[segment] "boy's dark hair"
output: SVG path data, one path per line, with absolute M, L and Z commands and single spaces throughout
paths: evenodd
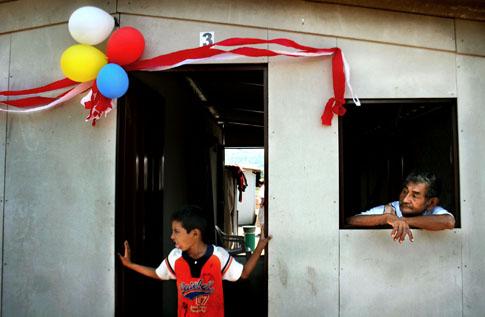
M 423 183 L 427 185 L 426 198 L 440 197 L 441 191 L 441 180 L 433 173 L 426 171 L 414 171 L 409 174 L 406 178 L 403 185 L 406 186 L 409 182 L 416 183 Z
M 179 210 L 175 211 L 172 215 L 171 222 L 176 221 L 180 222 L 182 226 L 188 233 L 195 229 L 199 229 L 202 237 L 202 241 L 206 242 L 207 220 L 204 213 L 203 209 L 198 206 L 192 205 L 188 205 L 190 206 L 185 206 Z

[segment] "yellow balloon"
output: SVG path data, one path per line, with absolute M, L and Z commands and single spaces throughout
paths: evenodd
M 96 48 L 92 46 L 84 44 L 77 44 L 70 47 L 64 51 L 61 57 L 60 63 L 62 71 L 66 77 L 74 81 L 80 82 L 84 82 L 92 80 L 96 78 L 99 71 L 107 62 L 107 58 L 105 54 Z

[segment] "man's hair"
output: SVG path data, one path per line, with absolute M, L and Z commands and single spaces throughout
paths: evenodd
M 406 178 L 404 182 L 403 187 L 410 183 L 422 183 L 427 185 L 426 198 L 440 197 L 441 191 L 441 180 L 433 173 L 426 171 L 414 171 L 409 174 Z
M 175 211 L 172 215 L 171 222 L 175 221 L 179 221 L 184 229 L 188 232 L 190 232 L 195 229 L 199 229 L 201 233 L 202 239 L 205 243 L 207 227 L 207 220 L 204 214 L 203 209 L 198 206 L 192 205 L 188 205 L 190 206 L 185 206 L 179 210 Z

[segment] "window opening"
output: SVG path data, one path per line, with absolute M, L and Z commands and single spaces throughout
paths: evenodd
M 439 204 L 452 213 L 456 221 L 455 227 L 460 228 L 458 144 L 456 108 L 456 99 L 369 99 L 362 101 L 362 107 L 349 107 L 346 115 L 339 118 L 340 185 L 340 228 L 348 228 L 344 219 L 366 210 L 398 199 L 403 179 L 415 169 L 432 171 L 442 180 L 442 191 Z

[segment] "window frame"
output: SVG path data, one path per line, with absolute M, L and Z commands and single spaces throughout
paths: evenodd
M 448 107 L 450 123 L 450 132 L 451 138 L 448 143 L 451 148 L 451 154 L 450 173 L 454 176 L 450 183 L 454 192 L 451 196 L 455 199 L 450 199 L 449 209 L 455 217 L 455 228 L 461 228 L 461 224 L 459 170 L 459 155 L 458 132 L 457 107 L 457 98 L 398 98 L 392 99 L 361 99 L 362 107 L 372 107 L 375 105 L 398 105 L 406 107 L 416 107 L 424 105 Z M 351 99 L 347 99 L 345 105 L 348 111 L 346 115 L 339 117 L 338 135 L 339 153 L 339 229 L 347 229 L 356 228 L 346 224 L 346 219 L 355 214 L 356 210 L 347 210 L 349 205 L 348 201 L 352 198 L 346 197 L 347 190 L 345 188 L 345 155 L 349 154 L 345 152 L 345 136 L 349 131 L 344 131 L 345 127 L 344 120 L 355 111 L 354 106 Z M 406 171 L 401 178 L 400 184 L 410 171 Z M 389 200 L 390 202 L 399 199 L 393 195 Z M 387 226 L 383 226 L 375 228 L 388 228 Z M 401 187 L 396 189 L 400 191 Z M 388 201 L 382 201 L 383 204 Z M 367 210 L 363 209 L 360 212 Z

